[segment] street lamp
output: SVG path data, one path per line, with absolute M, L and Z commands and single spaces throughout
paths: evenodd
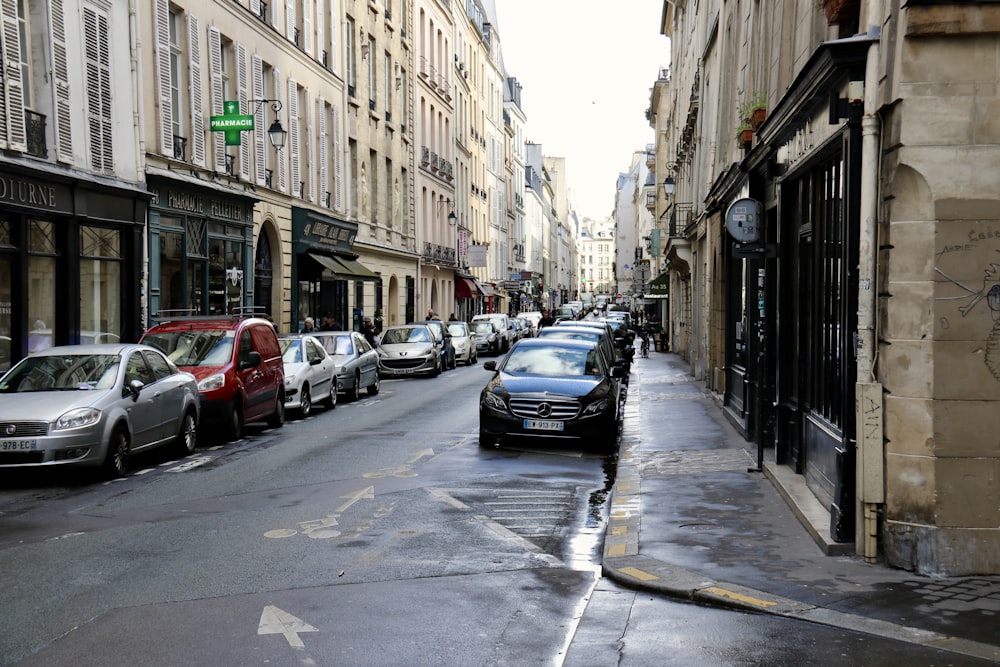
M 674 194 L 675 188 L 675 182 L 673 176 L 667 176 L 663 183 L 663 189 L 665 197 L 670 197 Z
M 457 222 L 457 216 L 454 210 L 454 206 L 456 202 L 449 199 L 438 201 L 438 210 L 443 205 L 448 205 L 450 209 L 447 219 L 450 226 L 456 226 Z
M 287 134 L 281 124 L 277 114 L 282 108 L 282 104 L 280 100 L 264 99 L 259 100 L 250 100 L 249 104 L 255 104 L 254 115 L 258 113 L 262 105 L 269 103 L 275 115 L 275 119 L 267 131 L 270 142 L 275 149 L 280 151 L 285 146 Z

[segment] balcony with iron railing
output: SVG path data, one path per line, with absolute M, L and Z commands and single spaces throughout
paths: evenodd
M 456 264 L 456 258 L 457 254 L 455 248 L 440 245 L 428 242 L 424 242 L 422 257 L 425 260 L 450 264 L 452 265 Z
M 29 110 L 25 109 L 24 113 L 25 119 L 25 126 L 27 145 L 27 154 L 44 159 L 48 157 L 46 138 L 46 116 Z

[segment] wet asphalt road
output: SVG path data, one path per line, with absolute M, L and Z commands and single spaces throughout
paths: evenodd
M 252 425 L 244 442 L 223 444 L 204 441 L 195 456 L 179 461 L 147 455 L 128 478 L 106 484 L 72 474 L 0 473 L 0 610 L 0 665 L 631 665 L 797 665 L 968 664 L 886 640 L 800 622 L 688 605 L 622 589 L 597 575 L 606 496 L 615 473 L 614 460 L 583 451 L 521 447 L 481 450 L 476 439 L 478 391 L 489 376 L 480 366 L 451 371 L 436 379 L 383 382 L 382 392 L 273 430 Z

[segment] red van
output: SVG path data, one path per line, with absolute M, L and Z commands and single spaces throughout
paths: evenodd
M 209 422 L 221 423 L 227 439 L 236 440 L 242 437 L 244 423 L 265 420 L 272 428 L 283 426 L 285 409 L 283 361 L 276 333 L 272 323 L 264 318 L 232 316 L 212 317 L 185 317 L 159 323 L 147 330 L 140 341 L 162 351 L 181 369 L 194 375 L 198 383 L 201 402 L 202 423 Z

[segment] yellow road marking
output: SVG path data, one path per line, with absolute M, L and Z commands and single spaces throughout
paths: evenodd
M 619 570 L 620 572 L 644 581 L 650 581 L 659 579 L 658 576 L 633 567 L 626 567 Z
M 612 535 L 618 536 L 619 535 L 627 534 L 628 530 L 628 526 L 614 526 L 611 530 Z
M 777 606 L 777 602 L 762 600 L 717 587 L 711 587 L 704 589 L 707 592 L 746 603 L 765 608 Z
M 616 544 L 612 545 L 608 548 L 608 555 L 611 557 L 621 557 L 625 555 L 626 544 Z

